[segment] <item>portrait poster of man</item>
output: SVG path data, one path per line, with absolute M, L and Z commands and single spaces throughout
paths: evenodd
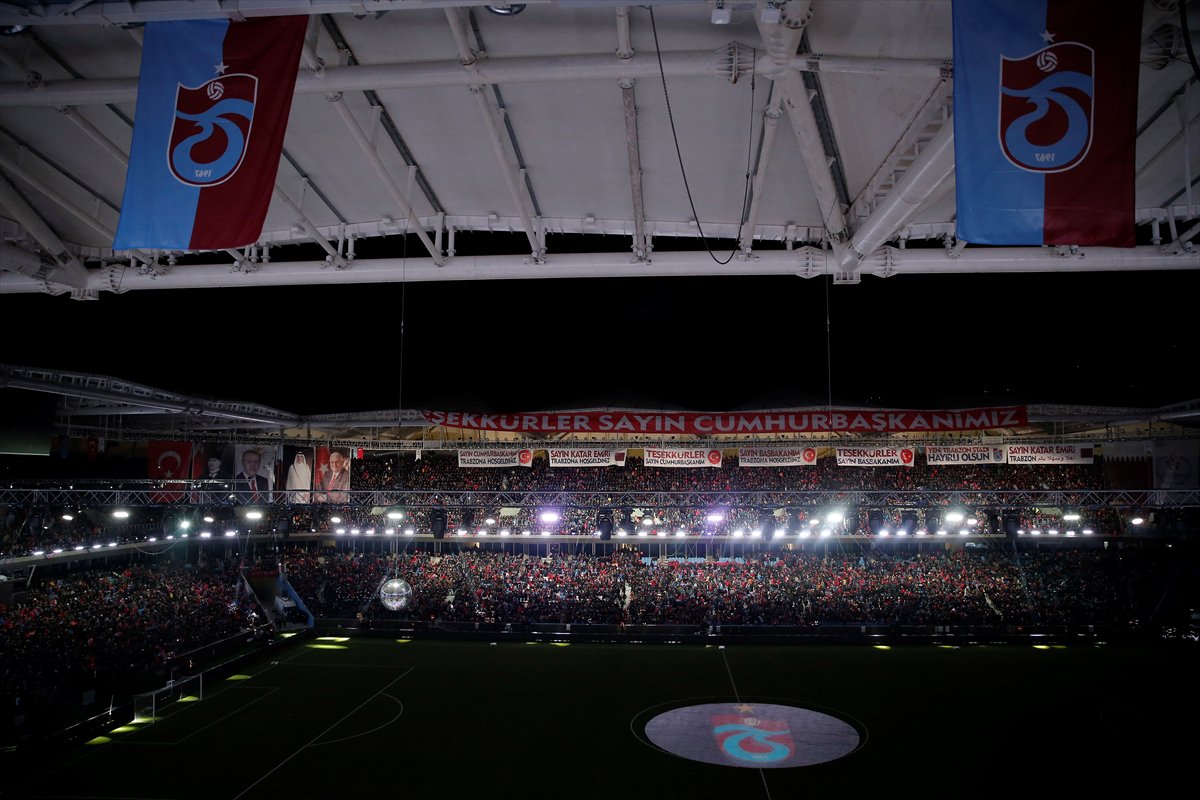
M 316 467 L 314 473 L 315 502 L 344 503 L 349 501 L 349 491 L 351 487 L 350 462 L 350 453 L 349 448 L 318 446 L 315 450 Z
M 307 504 L 312 502 L 312 490 L 314 477 L 315 455 L 314 448 L 308 447 L 284 446 L 283 450 L 284 454 L 283 465 L 286 496 L 286 502 L 293 504 Z
M 274 483 L 274 474 L 276 459 L 276 451 L 275 447 L 238 445 L 235 449 L 235 464 L 237 469 L 233 479 L 235 498 L 238 503 L 253 505 L 271 502 Z
M 198 492 L 227 494 L 234 471 L 235 450 L 233 444 L 213 443 L 195 443 L 192 449 L 191 462 L 191 476 L 194 488 Z M 197 493 L 193 497 L 192 502 L 201 502 L 206 499 L 214 500 L 220 495 L 204 496 Z

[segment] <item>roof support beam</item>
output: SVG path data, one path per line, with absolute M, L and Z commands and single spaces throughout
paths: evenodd
M 445 258 L 435 246 L 417 218 L 413 208 L 388 171 L 340 94 L 328 97 L 352 137 L 382 182 L 393 201 L 401 210 L 422 244 L 438 266 L 445 265 Z
M 277 183 L 273 189 L 273 199 L 289 209 L 297 223 L 301 225 L 311 240 L 322 248 L 327 254 L 325 266 L 332 264 L 339 270 L 345 269 L 348 265 L 346 261 L 323 236 L 299 207 L 288 196 Z
M 18 223 L 24 228 L 53 259 L 57 266 L 45 274 L 45 280 L 76 289 L 85 289 L 88 283 L 88 274 L 86 268 L 68 249 L 58 236 L 16 189 L 8 179 L 0 175 L 0 204 L 9 209 Z M 24 270 L 20 271 L 45 287 L 42 281 Z
M 95 219 L 94 215 L 77 206 L 63 195 L 50 187 L 6 156 L 0 154 L 0 167 L 67 211 L 96 232 L 108 242 L 112 242 L 115 235 L 114 231 Z M 154 264 L 157 260 L 142 250 L 136 249 L 125 251 L 135 258 L 147 264 Z
M 498 112 L 493 109 L 486 96 L 487 86 L 482 83 L 472 83 L 469 88 L 474 97 L 507 187 L 522 221 L 522 226 L 530 244 L 533 260 L 539 263 L 545 260 L 545 251 L 533 221 L 526 194 L 521 190 L 515 168 L 502 138 L 496 116 Z M 478 62 L 479 54 L 470 47 L 465 23 L 461 11 L 453 8 L 445 8 L 445 15 L 456 43 L 462 67 L 470 68 Z
M 637 111 L 635 93 L 635 78 L 622 78 L 617 82 L 621 90 L 629 171 L 634 231 L 632 249 L 636 260 L 644 261 L 647 256 L 649 244 L 646 237 L 641 165 L 637 123 Z M 617 7 L 616 13 L 618 46 L 616 52 L 618 59 L 627 63 L 634 55 L 631 43 L 628 5 Z
M 813 99 L 799 74 L 792 67 L 806 27 L 812 15 L 811 0 L 793 0 L 782 6 L 779 23 L 765 23 L 760 19 L 755 20 L 767 54 L 762 63 L 773 83 L 772 93 L 782 91 L 781 101 L 789 116 L 818 205 L 820 216 L 836 255 L 841 256 L 847 233 L 847 229 L 842 202 L 811 103 Z
M 899 182 L 879 203 L 872 213 L 858 228 L 841 262 L 844 269 L 857 271 L 864 259 L 898 232 L 927 200 L 942 189 L 954 173 L 953 123 L 948 119 L 901 178 Z
M 341 91 L 363 91 L 485 84 L 528 83 L 639 78 L 658 79 L 659 64 L 653 55 L 635 55 L 623 61 L 604 54 L 486 58 L 462 64 L 457 61 L 439 61 L 328 67 L 318 74 L 302 67 L 296 80 L 296 94 L 326 94 Z M 19 82 L 0 82 L 0 108 L 135 103 L 138 78 L 133 78 L 48 80 L 34 90 Z M 728 77 L 728 66 L 719 66 L 725 48 L 718 51 L 686 51 L 662 53 L 663 72 L 669 77 Z M 821 56 L 821 71 L 866 72 L 879 58 Z M 758 73 L 770 78 L 782 70 L 793 72 L 814 65 L 802 55 L 770 70 L 763 59 L 756 65 Z
M 769 100 L 764 114 L 762 140 L 759 150 L 757 167 L 752 187 L 751 202 L 740 244 L 742 252 L 747 255 L 751 253 L 755 236 L 755 229 L 761 206 L 761 199 L 764 188 L 779 117 L 782 115 L 782 106 L 783 93 L 780 86 L 773 83 Z
M 550 263 L 533 264 L 522 255 L 455 258 L 452 269 L 439 267 L 430 258 L 356 260 L 353 270 L 331 271 L 325 261 L 289 262 L 272 261 L 251 272 L 231 277 L 227 270 L 212 269 L 212 265 L 178 265 L 156 278 L 129 269 L 122 278 L 121 291 L 231 287 L 395 283 L 403 276 L 407 282 L 433 281 L 741 275 L 787 275 L 811 277 L 838 272 L 841 268 L 830 252 L 809 246 L 792 250 L 760 250 L 752 260 L 715 266 L 703 252 L 656 252 L 652 262 L 631 262 L 626 253 L 560 254 Z M 886 276 L 908 274 L 980 274 L 1200 269 L 1200 254 L 1184 252 L 1170 256 L 1154 245 L 1134 248 L 1082 247 L 1076 253 L 1040 247 L 969 248 L 951 259 L 943 248 L 881 248 L 862 263 L 860 273 Z M 15 274 L 0 282 L 0 294 L 36 293 L 44 290 L 41 283 Z M 112 291 L 101 272 L 89 273 L 88 288 L 98 291 Z

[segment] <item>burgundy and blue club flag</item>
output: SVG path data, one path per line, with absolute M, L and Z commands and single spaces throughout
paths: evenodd
M 1001 245 L 1100 245 L 1130 247 L 1134 245 L 1134 189 L 1138 75 L 1140 56 L 1141 0 L 1117 0 L 1101 4 L 1090 0 L 953 0 L 954 118 L 958 237 L 971 243 Z
M 118 250 L 137 248 L 199 250 L 235 247 L 254 243 L 260 236 L 274 186 L 308 19 L 305 15 L 236 21 L 210 20 L 150 23 L 146 25 L 132 147 L 121 215 L 113 247 Z

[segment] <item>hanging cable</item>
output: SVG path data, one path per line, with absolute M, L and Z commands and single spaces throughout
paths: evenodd
M 695 206 L 683 161 L 675 124 L 662 60 L 653 7 L 649 9 L 660 76 L 676 153 L 689 203 L 701 240 L 706 250 L 715 263 L 722 265 L 729 264 L 738 251 L 737 242 L 741 241 L 742 229 L 746 219 L 751 187 L 751 167 L 755 94 L 756 86 L 756 71 L 752 69 L 751 74 L 750 132 L 748 139 L 744 192 L 738 232 L 735 238 L 735 247 L 728 257 L 722 261 L 714 254 L 708 244 Z M 756 50 L 752 50 L 753 62 L 757 59 Z M 734 69 L 736 74 L 737 65 L 735 60 Z

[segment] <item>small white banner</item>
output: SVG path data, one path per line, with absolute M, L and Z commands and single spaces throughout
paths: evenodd
M 739 447 L 739 466 L 748 467 L 798 466 L 813 465 L 817 463 L 817 448 L 806 446 L 795 447 L 785 446 L 763 446 L 761 447 Z
M 1006 452 L 1004 446 L 972 445 L 960 446 L 929 446 L 925 447 L 926 461 L 927 465 L 994 464 L 1001 464 L 1006 462 Z
M 914 463 L 914 450 L 910 447 L 847 448 L 838 447 L 836 451 L 837 466 L 871 467 L 876 466 L 901 466 L 912 467 Z
M 472 449 L 472 450 L 458 450 L 458 467 L 476 467 L 499 468 L 520 466 L 525 467 L 531 466 L 532 462 L 533 451 L 528 449 Z
M 652 448 L 646 447 L 644 451 L 644 465 L 650 467 L 720 467 L 722 463 L 722 451 L 718 449 L 694 448 Z
M 625 466 L 626 460 L 626 450 L 619 450 L 575 447 L 577 448 L 547 448 L 550 467 L 591 467 L 617 465 Z
M 1007 461 L 1011 464 L 1029 464 L 1034 465 L 1057 464 L 1094 464 L 1094 445 L 1058 444 L 1013 444 L 1006 447 Z

